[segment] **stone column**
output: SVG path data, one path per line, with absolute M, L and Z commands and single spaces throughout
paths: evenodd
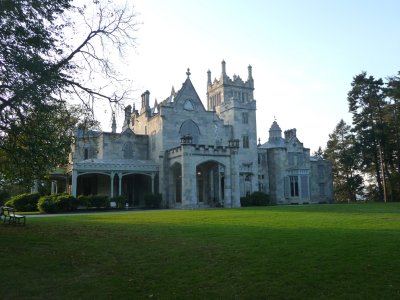
M 237 158 L 238 152 L 238 146 L 239 142 L 235 139 L 233 142 L 233 147 L 231 147 L 230 164 L 231 164 L 230 168 L 231 176 L 231 200 L 230 207 L 240 207 L 240 188 L 239 183 L 240 185 L 239 170 L 239 163 Z
M 111 172 L 110 177 L 111 184 L 110 185 L 110 198 L 113 198 L 114 196 L 114 179 L 115 173 L 113 172 Z
M 118 189 L 118 196 L 122 195 L 122 175 L 123 177 L 122 173 L 118 173 L 119 182 Z
M 155 191 L 154 186 L 155 175 L 153 172 L 151 175 L 151 189 L 153 195 Z
M 182 145 L 182 158 L 181 156 L 182 162 L 182 206 L 186 208 L 197 208 L 196 185 L 196 173 L 195 166 L 193 167 L 191 152 L 191 145 Z
M 75 170 L 73 170 L 72 175 L 72 196 L 77 197 L 77 182 L 78 172 Z

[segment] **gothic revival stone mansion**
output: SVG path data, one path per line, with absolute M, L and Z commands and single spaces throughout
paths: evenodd
M 251 66 L 249 66 L 246 81 L 235 75 L 231 78 L 226 74 L 226 66 L 223 60 L 221 75 L 212 81 L 211 72 L 207 71 L 207 109 L 203 104 L 190 79 L 190 71 L 186 73 L 187 77 L 180 90 L 176 92 L 172 89 L 171 94 L 163 101 L 150 106 L 150 91 L 143 92 L 140 108 L 126 106 L 122 132 L 118 133 L 114 114 L 111 132 L 91 131 L 87 132 L 77 131 L 76 140 L 70 156 L 71 192 L 74 196 L 82 194 L 105 194 L 111 196 L 123 195 L 128 199 L 130 207 L 144 206 L 144 193 L 162 193 L 163 207 L 174 208 L 195 208 L 220 206 L 229 207 L 240 207 L 240 197 L 256 191 L 262 191 L 270 194 L 272 201 L 278 204 L 291 204 L 333 202 L 331 163 L 327 161 L 310 156 L 310 152 L 297 138 L 295 129 L 285 131 L 283 136 L 278 124 L 275 120 L 269 130 L 269 140 L 264 144 L 257 143 L 256 112 L 256 102 L 253 95 L 254 85 Z

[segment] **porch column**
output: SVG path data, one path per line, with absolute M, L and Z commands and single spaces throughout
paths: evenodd
M 154 193 L 154 183 L 155 175 L 153 172 L 151 175 L 151 189 L 153 195 Z
M 122 193 L 122 173 L 118 173 L 119 182 L 118 191 L 118 195 L 119 197 Z
M 57 194 L 57 184 L 55 180 L 52 180 L 51 183 L 51 194 Z
M 115 173 L 113 172 L 111 172 L 110 177 L 110 198 L 113 198 L 114 196 L 114 179 Z
M 77 195 L 77 180 L 78 174 L 76 170 L 73 170 L 72 175 L 72 196 L 76 197 Z

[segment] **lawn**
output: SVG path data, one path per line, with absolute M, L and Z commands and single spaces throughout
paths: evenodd
M 261 208 L 151 211 L 120 214 L 100 214 L 29 218 L 25 227 L 0 225 L 0 288 L 2 299 L 400 299 L 400 204 L 355 204 L 343 205 L 281 206 Z

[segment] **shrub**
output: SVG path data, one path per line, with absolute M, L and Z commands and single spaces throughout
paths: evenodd
M 261 192 L 253 192 L 253 193 L 249 195 L 250 200 L 253 206 L 265 206 L 269 205 L 270 201 L 270 198 L 268 194 Z
M 105 208 L 109 207 L 109 200 L 108 196 L 104 195 L 94 195 L 90 197 L 89 198 L 89 206 L 99 208 L 103 207 Z
M 251 206 L 251 202 L 249 197 L 247 196 L 245 197 L 241 197 L 240 199 L 241 207 L 244 207 Z
M 22 194 L 14 196 L 10 200 L 5 203 L 5 206 L 9 206 L 14 208 L 19 211 L 36 211 L 37 209 L 38 199 L 39 201 L 40 196 L 38 193 L 34 193 L 30 194 L 31 193 L 25 193 L 27 194 Z
M 146 208 L 153 208 L 151 209 L 159 208 L 161 204 L 162 199 L 162 195 L 160 194 L 155 194 L 149 193 L 144 195 L 144 199 Z
M 4 202 L 5 204 L 10 197 L 10 193 L 8 191 L 4 190 L 0 190 L 0 206 L 2 206 Z
M 37 207 L 38 207 L 39 211 L 46 213 L 71 212 L 70 211 L 76 210 L 78 203 L 77 199 L 71 195 L 67 194 L 58 194 L 54 195 L 44 196 L 39 199 Z
M 253 192 L 253 193 L 245 197 L 243 197 L 240 199 L 242 208 L 243 207 L 250 206 L 265 206 L 270 205 L 270 199 L 269 195 L 263 192 Z
M 86 208 L 88 207 L 91 202 L 91 199 L 92 195 L 86 196 L 88 195 L 79 195 L 77 198 L 77 204 L 78 208 L 80 206 Z
M 55 201 L 58 208 L 58 211 L 64 212 L 68 212 L 73 211 L 77 209 L 78 203 L 77 199 L 73 196 L 68 194 L 59 194 L 61 195 L 57 195 Z
M 56 197 L 55 195 L 50 195 L 48 196 L 43 196 L 39 199 L 38 204 L 37 206 L 40 212 L 45 213 L 57 213 L 59 210 L 59 208 L 57 204 Z
M 124 208 L 127 201 L 126 197 L 125 197 L 121 195 L 114 197 L 110 199 L 110 202 L 114 202 L 116 203 L 118 208 Z

